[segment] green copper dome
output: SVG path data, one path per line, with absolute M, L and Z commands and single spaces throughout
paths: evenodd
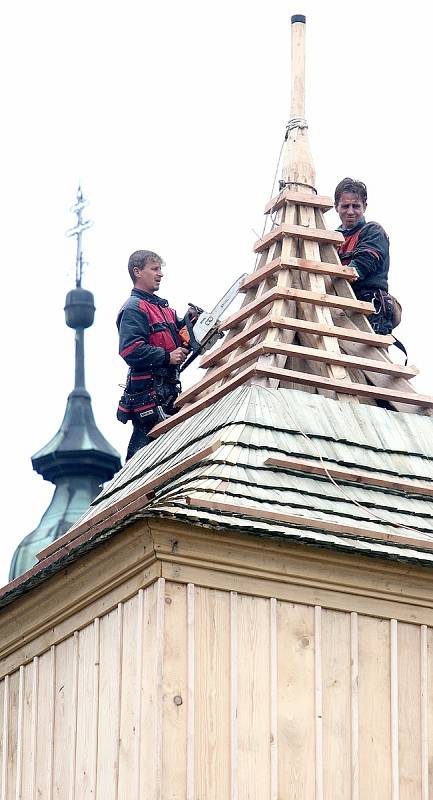
M 68 293 L 65 306 L 66 324 L 75 329 L 75 387 L 68 397 L 64 418 L 58 431 L 52 439 L 32 457 L 33 468 L 47 480 L 55 484 L 55 490 L 50 505 L 43 515 L 37 528 L 25 537 L 17 547 L 11 563 L 9 579 L 14 579 L 28 570 L 37 562 L 37 554 L 66 532 L 77 519 L 87 510 L 95 496 L 100 492 L 102 484 L 111 479 L 121 466 L 120 456 L 99 431 L 94 418 L 90 396 L 85 387 L 84 350 L 84 329 L 93 323 L 94 307 L 93 294 L 81 288 L 82 268 L 81 233 L 91 224 L 82 220 L 81 213 L 86 204 L 79 187 L 76 207 L 72 209 L 77 213 L 78 225 L 69 233 L 77 237 L 77 266 L 76 289 Z

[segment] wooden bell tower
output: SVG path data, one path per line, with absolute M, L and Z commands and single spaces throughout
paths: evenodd
M 292 102 L 280 193 L 266 207 L 270 228 L 256 244 L 257 267 L 243 282 L 243 307 L 224 321 L 225 341 L 203 357 L 204 378 L 179 397 L 179 413 L 154 428 L 155 441 L 135 454 L 66 534 L 38 554 L 38 565 L 0 591 L 0 800 L 385 800 L 429 800 L 433 795 L 433 424 L 430 414 L 433 399 L 416 394 L 409 381 L 417 370 L 392 364 L 387 351 L 393 337 L 374 334 L 368 321 L 373 306 L 358 301 L 350 287 L 355 275 L 340 263 L 336 250 L 341 235 L 326 229 L 325 216 L 333 201 L 317 194 L 304 111 L 304 16 L 292 17 Z

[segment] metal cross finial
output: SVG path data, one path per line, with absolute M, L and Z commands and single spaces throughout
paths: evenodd
M 77 215 L 77 224 L 66 232 L 66 236 L 70 237 L 75 236 L 77 237 L 76 270 L 76 287 L 80 289 L 82 280 L 83 268 L 82 237 L 83 232 L 92 226 L 93 222 L 90 220 L 83 221 L 82 217 L 82 213 L 89 203 L 83 196 L 81 187 L 79 184 L 77 194 L 77 202 L 69 210 Z

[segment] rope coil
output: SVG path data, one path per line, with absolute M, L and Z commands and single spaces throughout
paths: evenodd
M 296 128 L 304 129 L 308 129 L 308 125 L 306 119 L 302 118 L 293 118 L 287 123 L 286 130 L 286 134 L 285 138 L 287 139 L 289 132 L 290 131 Z

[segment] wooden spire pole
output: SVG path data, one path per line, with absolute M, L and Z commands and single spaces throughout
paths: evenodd
M 293 15 L 291 21 L 291 119 L 305 117 L 305 38 L 306 18 L 302 15 Z
M 344 241 L 341 233 L 327 230 L 323 213 L 333 207 L 333 199 L 316 195 L 315 172 L 308 137 L 308 128 L 305 116 L 305 15 L 293 15 L 291 21 L 291 99 L 284 154 L 280 192 L 267 204 L 265 213 L 269 214 L 269 231 L 256 243 L 254 250 L 259 256 L 252 274 L 244 283 L 245 299 L 240 309 L 223 322 L 222 329 L 229 330 L 225 342 L 203 359 L 201 366 L 209 369 L 206 376 L 184 392 L 175 402 L 181 411 L 152 428 L 151 436 L 156 437 L 214 403 L 242 384 L 253 384 L 269 388 L 293 389 L 318 392 L 341 402 L 389 402 L 395 409 L 417 413 L 426 406 L 433 407 L 433 398 L 418 396 L 407 380 L 417 373 L 413 368 L 395 365 L 382 349 L 392 344 L 392 337 L 375 335 L 367 319 L 375 311 L 372 303 L 359 303 L 348 282 L 355 279 L 355 272 L 341 265 L 336 247 Z
M 294 185 L 289 188 L 309 193 L 315 187 L 315 171 L 308 139 L 308 128 L 305 116 L 305 36 L 306 20 L 305 15 L 292 15 L 291 22 L 291 106 L 290 117 L 287 128 L 287 143 L 282 173 L 282 180 L 286 183 Z

